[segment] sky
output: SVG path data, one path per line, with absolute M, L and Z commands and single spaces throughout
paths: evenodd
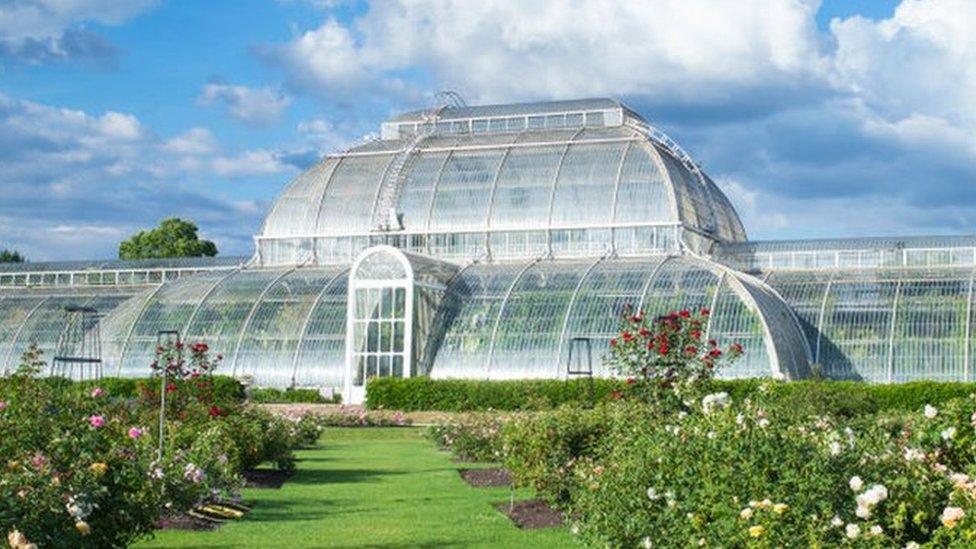
M 382 0 L 0 0 L 0 248 L 16 248 L 35 261 L 114 258 L 120 240 L 171 215 L 194 220 L 223 253 L 249 255 L 267 209 L 291 178 L 323 156 L 376 134 L 382 121 L 399 112 L 435 105 L 438 90 L 456 90 L 470 104 L 607 96 L 620 99 L 679 142 L 729 195 L 753 240 L 881 235 L 973 234 L 976 221 L 976 2 L 969 0 L 684 0 L 618 1 Z

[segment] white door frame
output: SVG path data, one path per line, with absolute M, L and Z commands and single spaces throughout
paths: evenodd
M 404 339 L 402 352 L 391 352 L 390 372 L 392 376 L 393 366 L 392 357 L 402 355 L 403 359 L 402 377 L 407 378 L 411 376 L 412 367 L 414 300 L 414 271 L 407 257 L 397 248 L 386 245 L 378 245 L 367 249 L 360 253 L 350 269 L 347 297 L 345 368 L 343 402 L 351 404 L 362 404 L 365 399 L 366 378 L 360 387 L 353 384 L 356 374 L 356 363 L 357 353 L 355 349 L 356 297 L 359 289 L 393 289 L 395 298 L 395 289 L 405 289 L 404 316 Z M 367 257 L 378 253 L 385 254 L 398 261 L 406 273 L 406 277 L 401 279 L 378 279 L 360 280 L 357 276 L 360 265 Z

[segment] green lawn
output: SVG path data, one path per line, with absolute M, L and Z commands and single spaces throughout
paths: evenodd
M 574 545 L 566 528 L 525 531 L 519 529 L 491 506 L 494 502 L 509 501 L 509 488 L 472 488 L 459 477 L 457 469 L 463 467 L 423 438 L 420 430 L 411 428 L 373 428 L 369 429 L 327 429 L 317 449 L 299 452 L 298 472 L 279 490 L 244 490 L 245 499 L 256 503 L 253 511 L 244 518 L 212 532 L 159 532 L 155 539 L 142 543 L 139 547 L 285 547 L 372 547 L 566 547 Z M 519 490 L 516 498 L 526 498 L 529 494 Z

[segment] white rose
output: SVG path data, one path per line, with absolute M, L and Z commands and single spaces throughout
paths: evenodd
M 929 419 L 932 419 L 936 417 L 938 413 L 938 409 L 933 406 L 926 404 L 924 408 L 924 416 Z
M 856 539 L 860 534 L 860 527 L 855 524 L 847 524 L 845 531 L 846 536 L 851 539 Z
M 863 483 L 862 479 L 858 476 L 854 476 L 849 480 L 849 485 L 852 490 L 856 492 L 860 491 L 863 487 Z

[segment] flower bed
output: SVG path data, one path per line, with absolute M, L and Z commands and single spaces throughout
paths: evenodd
M 628 318 L 624 324 L 631 349 L 615 350 L 619 372 L 633 380 L 594 407 L 567 406 L 556 410 L 496 417 L 503 424 L 486 437 L 483 424 L 493 421 L 457 422 L 434 431 L 466 443 L 443 445 L 462 456 L 476 449 L 501 448 L 498 455 L 518 486 L 529 486 L 572 521 L 571 530 L 584 545 L 604 547 L 972 547 L 976 544 L 976 396 L 939 400 L 903 412 L 909 399 L 894 399 L 890 409 L 839 398 L 834 393 L 804 395 L 775 381 L 753 382 L 745 393 L 727 392 L 728 385 L 709 379 L 711 370 L 700 352 L 688 353 L 689 364 L 675 363 L 668 356 L 676 346 L 670 338 L 663 352 L 658 326 L 634 330 L 630 326 L 644 322 Z M 668 337 L 685 338 L 694 315 L 680 316 Z M 709 344 L 706 356 L 720 358 Z
M 137 384 L 139 396 L 117 395 L 100 384 L 80 384 L 36 379 L 43 366 L 39 351 L 30 348 L 17 372 L 0 385 L 0 527 L 11 547 L 122 547 L 152 532 L 162 515 L 175 516 L 213 498 L 234 499 L 241 484 L 241 471 L 267 461 L 285 470 L 294 464 L 292 449 L 318 438 L 318 424 L 308 418 L 287 419 L 241 405 L 236 398 L 228 398 L 211 375 L 220 360 L 212 359 L 205 344 L 198 343 L 186 349 L 190 360 L 182 360 L 182 349 L 160 349 L 154 368 L 169 375 L 165 387 L 159 377 Z M 159 448 L 159 392 L 166 396 L 163 445 Z

